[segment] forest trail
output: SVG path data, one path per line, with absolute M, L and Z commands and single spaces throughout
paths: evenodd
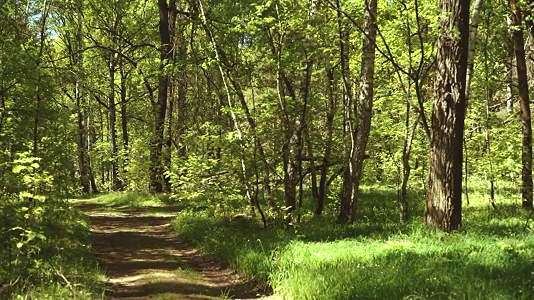
M 90 219 L 93 249 L 107 277 L 106 288 L 106 299 L 158 299 L 162 300 L 179 299 L 249 299 L 261 298 L 255 290 L 254 284 L 243 281 L 230 269 L 224 267 L 188 246 L 173 233 L 170 222 L 178 214 L 169 207 L 139 208 L 112 208 L 87 202 L 77 205 Z

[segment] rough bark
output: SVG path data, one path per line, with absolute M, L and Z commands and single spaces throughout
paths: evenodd
M 520 101 L 522 128 L 522 191 L 523 207 L 532 207 L 533 198 L 532 165 L 532 132 L 531 115 L 527 71 L 525 51 L 524 46 L 525 46 L 522 27 L 522 19 L 521 8 L 516 4 L 516 0 L 510 0 L 510 3 L 512 11 L 511 16 L 516 62 L 518 85 L 518 90 Z
M 425 219 L 426 223 L 447 232 L 458 229 L 461 224 L 463 143 L 465 111 L 465 96 L 469 31 L 469 1 L 461 0 L 440 0 L 440 33 L 438 39 L 438 49 L 435 91 L 436 97 L 433 104 L 432 115 L 432 128 L 430 144 L 429 176 L 427 186 Z
M 164 128 L 167 110 L 167 102 L 169 82 L 169 76 L 165 68 L 172 57 L 172 52 L 173 46 L 171 43 L 171 26 L 170 21 L 175 20 L 176 12 L 175 0 L 171 0 L 168 5 L 166 0 L 158 0 L 159 18 L 160 54 L 160 71 L 158 77 L 158 94 L 157 101 L 153 102 L 152 109 L 154 117 L 153 129 L 151 145 L 150 162 L 150 190 L 155 193 L 161 193 L 164 189 L 164 185 L 166 181 L 164 173 L 166 172 L 162 155 L 164 143 Z

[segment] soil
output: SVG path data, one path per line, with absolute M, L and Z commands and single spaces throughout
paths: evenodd
M 268 291 L 259 288 L 252 282 L 248 282 L 238 276 L 235 271 L 219 263 L 188 245 L 172 232 L 172 227 L 170 223 L 177 213 L 171 209 L 158 207 L 154 208 L 132 209 L 119 208 L 111 209 L 93 204 L 83 204 L 79 206 L 88 216 L 91 223 L 92 241 L 94 251 L 106 276 L 106 299 L 222 299 L 253 299 L 262 298 Z M 208 228 L 206 234 L 210 234 Z

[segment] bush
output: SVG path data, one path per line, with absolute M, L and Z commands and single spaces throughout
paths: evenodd
M 0 298 L 14 298 L 18 295 L 36 299 L 91 299 L 91 294 L 100 291 L 98 266 L 95 259 L 91 253 L 87 223 L 84 217 L 78 210 L 74 209 L 64 200 L 50 199 L 43 197 L 27 195 L 31 197 L 12 197 L 4 196 L 0 201 Z

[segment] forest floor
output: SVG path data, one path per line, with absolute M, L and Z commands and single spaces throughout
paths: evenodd
M 91 226 L 92 242 L 95 253 L 106 276 L 106 299 L 252 299 L 261 298 L 261 293 L 254 283 L 245 281 L 233 271 L 189 246 L 172 233 L 171 220 L 177 216 L 176 208 L 169 207 L 137 208 L 107 206 L 87 200 L 77 201 L 77 205 L 89 218 Z M 209 234 L 208 227 L 205 234 Z

